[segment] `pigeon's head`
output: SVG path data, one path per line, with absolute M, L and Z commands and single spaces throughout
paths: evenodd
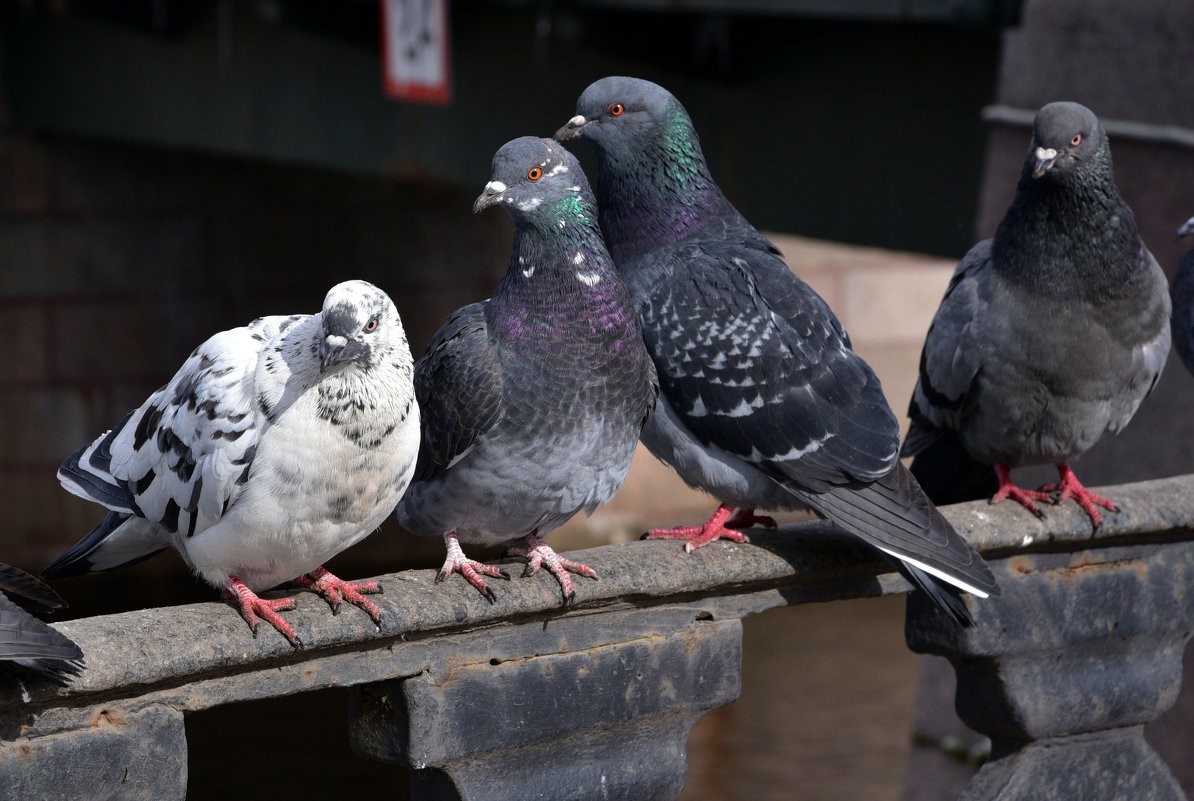
M 395 305 L 387 294 L 372 284 L 362 280 L 354 280 L 338 284 L 329 290 L 323 304 L 319 352 L 322 370 L 326 372 L 337 365 L 354 364 L 365 370 L 380 363 L 395 347 L 406 342 L 405 333 Z
M 1033 136 L 1027 166 L 1035 180 L 1047 176 L 1060 180 L 1069 175 L 1083 172 L 1091 166 L 1100 164 L 1105 159 L 1106 136 L 1095 114 L 1084 106 L 1074 102 L 1055 102 L 1042 107 L 1034 117 Z
M 577 102 L 577 114 L 555 133 L 555 139 L 562 141 L 579 138 L 591 140 L 600 153 L 608 154 L 623 149 L 636 150 L 636 145 L 660 132 L 664 133 L 680 128 L 686 135 L 692 127 L 686 111 L 676 98 L 664 88 L 652 82 L 634 77 L 610 76 L 594 82 L 584 90 Z
M 582 169 L 574 156 L 553 140 L 527 136 L 510 141 L 497 151 L 492 162 L 492 177 L 475 203 L 472 211 L 476 212 L 500 203 L 516 221 L 536 218 L 548 213 L 556 217 L 560 213 L 593 215 L 591 191 Z

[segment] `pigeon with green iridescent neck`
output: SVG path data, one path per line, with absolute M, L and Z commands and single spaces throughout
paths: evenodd
M 619 279 L 603 243 L 591 190 L 575 157 L 551 140 L 526 137 L 507 142 L 494 156 L 492 177 L 474 206 L 475 212 L 497 204 L 515 221 L 514 246 L 507 269 L 490 299 L 461 308 L 447 320 L 415 367 L 415 386 L 423 416 L 423 439 L 415 478 L 396 511 L 401 524 L 418 534 L 444 537 L 448 554 L 438 581 L 458 571 L 491 602 L 496 598 L 483 576 L 505 576 L 501 569 L 466 558 L 459 543 L 508 544 L 510 554 L 528 558 L 528 575 L 545 566 L 558 580 L 566 602 L 576 595 L 570 571 L 595 579 L 592 569 L 559 556 L 542 538 L 580 511 L 589 512 L 612 497 L 624 482 L 639 434 L 656 401 L 657 383 L 626 288 Z
M 344 582 L 321 566 L 327 560 L 372 533 L 390 513 L 415 472 L 419 426 L 412 381 L 413 362 L 398 312 L 388 294 L 359 279 L 331 287 L 318 314 L 261 317 L 244 326 L 217 333 L 195 349 L 172 379 L 113 429 L 65 460 L 57 475 L 65 490 L 111 510 L 94 530 L 46 569 L 45 576 L 70 576 L 118 568 L 144 559 L 173 546 L 197 575 L 229 595 L 255 635 L 263 618 L 298 648 L 302 640 L 278 612 L 295 606 L 293 598 L 265 599 L 256 593 L 288 580 L 321 594 L 337 613 L 343 601 L 359 606 L 377 623 L 381 610 L 364 594 L 381 591 L 377 582 Z
M 746 539 L 734 526 L 771 520 L 754 516 L 753 509 L 810 509 L 894 559 L 899 570 L 957 620 L 967 623 L 970 614 L 956 593 L 959 588 L 984 598 L 998 590 L 982 557 L 953 530 L 898 461 L 899 427 L 873 371 L 851 348 L 847 334 L 823 300 L 788 269 L 777 249 L 737 213 L 712 178 L 687 111 L 674 96 L 658 85 L 636 78 L 610 77 L 591 84 L 579 98 L 576 115 L 555 135 L 559 139 L 583 138 L 595 146 L 599 168 L 597 187 L 602 229 L 618 270 L 630 289 L 661 384 L 659 408 L 642 435 L 647 447 L 691 485 L 713 494 L 722 504 L 704 526 L 651 531 L 648 536 L 684 539 L 689 550 L 719 538 Z
M 1132 211 L 1122 199 L 1114 181 L 1108 137 L 1094 112 L 1074 102 L 1055 102 L 1039 110 L 1014 199 L 991 240 L 980 242 L 962 258 L 930 327 L 922 353 L 919 381 L 910 404 L 911 427 L 903 452 L 915 457 L 911 467 L 935 499 L 962 500 L 968 491 L 984 491 L 980 481 L 985 475 L 991 502 L 1010 498 L 1040 517 L 1039 502 L 1056 503 L 1071 497 L 1087 514 L 1095 530 L 1102 524 L 1102 509 L 1115 510 L 1115 503 L 1083 487 L 1068 462 L 1091 448 L 1105 434 L 1121 431 L 1159 378 L 1170 348 L 1170 300 L 1163 271 L 1141 240 Z M 1034 491 L 1018 487 L 1010 477 L 1011 467 L 1054 463 L 1060 480 Z

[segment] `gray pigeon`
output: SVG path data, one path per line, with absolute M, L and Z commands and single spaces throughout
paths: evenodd
M 643 441 L 653 454 L 673 467 L 687 483 L 716 495 L 722 504 L 704 526 L 651 531 L 648 536 L 684 539 L 689 550 L 718 538 L 745 539 L 733 526 L 762 521 L 752 509 L 811 509 L 894 559 L 898 568 L 960 623 L 971 619 L 954 587 L 985 597 L 998 589 L 982 557 L 953 531 L 898 461 L 899 427 L 873 371 L 851 348 L 847 334 L 823 300 L 789 270 L 777 250 L 734 209 L 711 177 L 689 116 L 678 100 L 660 86 L 636 78 L 610 77 L 591 84 L 578 99 L 577 114 L 556 135 L 557 139 L 585 138 L 596 147 L 599 168 L 598 197 L 604 236 L 641 318 L 645 342 L 660 376 L 661 395 L 657 411 L 643 432 Z
M 1172 330 L 1173 344 L 1186 369 L 1194 374 L 1194 250 L 1191 250 L 1184 258 L 1175 276 L 1172 289 Z M 1194 233 L 1194 218 L 1190 218 L 1178 230 L 1178 236 L 1187 236 Z
M 18 667 L 33 671 L 59 684 L 66 684 L 69 676 L 78 674 L 82 666 L 83 653 L 77 645 L 67 637 L 32 615 L 31 611 L 48 612 L 65 605 L 59 595 L 41 580 L 15 567 L 0 562 L 0 660 L 11 662 Z
M 459 308 L 439 330 L 415 369 L 415 388 L 423 414 L 423 439 L 415 478 L 396 511 L 401 524 L 418 535 L 443 536 L 448 555 L 437 581 L 459 572 L 492 602 L 495 595 L 482 576 L 505 576 L 498 568 L 465 558 L 459 543 L 510 544 L 510 554 L 528 558 L 527 575 L 545 565 L 557 578 L 567 603 L 576 595 L 569 571 L 597 579 L 590 567 L 561 558 L 542 539 L 576 513 L 609 500 L 623 484 L 641 430 L 654 405 L 658 387 L 626 289 L 617 276 L 601 238 L 592 192 L 575 157 L 551 140 L 525 137 L 508 142 L 494 156 L 492 178 L 474 205 L 474 213 L 498 204 L 515 220 L 514 246 L 507 269 L 491 299 Z
M 321 564 L 370 534 L 392 510 L 413 475 L 418 446 L 419 416 L 412 385 L 413 362 L 397 310 L 385 292 L 364 281 L 348 281 L 328 290 L 321 314 L 262 317 L 245 326 L 216 334 L 196 349 L 173 378 L 116 427 L 67 459 L 57 473 L 67 491 L 106 506 L 112 512 L 85 538 L 43 572 L 51 578 L 107 570 L 134 563 L 172 545 L 199 577 L 230 594 L 256 636 L 259 615 L 297 646 L 302 645 L 293 629 L 276 612 L 294 607 L 293 598 L 266 600 L 255 593 L 291 579 L 326 598 L 335 612 L 345 599 L 379 620 L 379 608 L 361 594 L 381 591 L 376 582 L 349 583 L 329 573 Z
M 936 501 L 959 500 L 995 489 L 991 502 L 1012 498 L 1040 517 L 1038 503 L 1074 499 L 1089 516 L 1095 529 L 1101 525 L 1100 507 L 1115 511 L 1114 503 L 1085 489 L 1067 463 L 1090 448 L 1104 433 L 1121 431 L 1159 378 L 1170 347 L 1170 302 L 1164 273 L 1141 241 L 1132 210 L 1122 201 L 1113 178 L 1109 141 L 1095 114 L 1075 102 L 1058 102 L 1045 105 L 1036 115 L 1031 143 L 1014 199 L 992 239 L 978 243 L 960 262 L 929 330 L 921 358 L 920 377 L 909 408 L 912 425 L 902 452 L 916 457 L 911 469 Z M 1034 492 L 1011 482 L 1010 467 L 1055 463 L 1061 480 Z

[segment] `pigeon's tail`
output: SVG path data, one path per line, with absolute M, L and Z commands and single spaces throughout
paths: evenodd
M 998 479 L 991 465 L 976 461 L 966 451 L 957 432 L 946 429 L 917 452 L 910 466 L 911 473 L 934 504 L 943 505 L 990 498 L 999 488 Z
M 49 612 L 67 606 L 59 594 L 39 578 L 11 565 L 0 563 L 0 592 L 4 593 L 9 599 L 27 611 Z
M 164 530 L 155 523 L 141 518 L 111 511 L 89 534 L 42 571 L 42 575 L 48 578 L 62 578 L 115 569 L 133 564 L 154 555 L 167 547 Z
M 869 485 L 832 487 L 825 492 L 813 493 L 788 486 L 789 490 L 820 515 L 860 538 L 896 560 L 902 573 L 914 584 L 927 592 L 941 608 L 964 625 L 971 620 L 957 593 L 959 589 L 983 598 L 1000 593 L 989 567 L 978 552 L 956 533 L 950 524 L 931 503 L 909 472 L 900 463 L 889 473 Z

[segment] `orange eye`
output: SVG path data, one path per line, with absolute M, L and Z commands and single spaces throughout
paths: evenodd
M 616 117 L 621 116 L 625 110 L 623 104 L 615 102 L 610 104 L 607 109 L 608 112 L 611 116 Z
M 542 177 L 543 173 L 542 169 L 540 167 L 536 166 L 530 169 L 527 174 L 528 179 L 532 181 L 538 181 Z
M 1081 133 L 1078 133 L 1071 139 L 1070 144 L 1075 147 L 1081 143 L 1083 137 Z

